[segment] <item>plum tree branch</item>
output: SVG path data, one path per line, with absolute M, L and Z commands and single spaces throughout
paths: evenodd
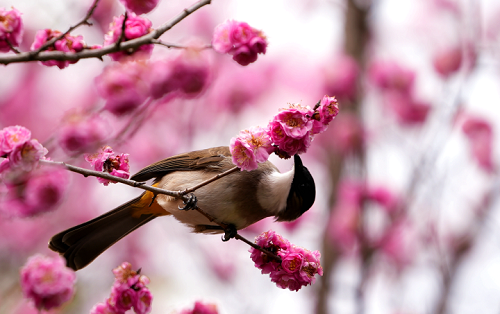
M 55 60 L 58 61 L 76 61 L 82 59 L 93 58 L 97 58 L 101 59 L 104 55 L 115 52 L 132 49 L 135 49 L 143 45 L 152 44 L 164 33 L 169 30 L 189 15 L 202 7 L 211 3 L 211 0 L 201 0 L 184 10 L 174 18 L 158 27 L 158 28 L 143 36 L 135 39 L 123 42 L 118 46 L 114 44 L 97 49 L 87 49 L 80 52 L 72 53 L 57 51 L 43 51 L 36 54 L 33 52 L 22 52 L 18 54 L 6 55 L 0 57 L 0 64 L 6 65 L 12 63 Z

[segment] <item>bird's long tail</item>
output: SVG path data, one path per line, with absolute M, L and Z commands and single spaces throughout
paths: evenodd
M 139 227 L 159 216 L 169 214 L 156 203 L 152 192 L 147 191 L 140 196 L 96 218 L 61 232 L 52 237 L 49 243 L 49 248 L 61 254 L 66 260 L 67 266 L 77 271 L 90 263 L 98 256 L 119 240 Z

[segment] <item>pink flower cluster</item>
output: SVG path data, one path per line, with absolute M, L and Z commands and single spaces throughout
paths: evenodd
M 128 158 L 129 154 L 115 154 L 110 146 L 104 146 L 101 151 L 96 154 L 92 155 L 86 155 L 85 158 L 87 162 L 89 162 L 94 170 L 102 172 L 107 172 L 114 176 L 126 179 L 130 178 L 129 165 L 129 160 Z M 116 182 L 109 180 L 101 178 L 97 178 L 99 182 L 104 184 L 106 186 L 110 183 L 116 183 Z
M 90 314 L 123 314 L 129 310 L 133 309 L 136 314 L 145 314 L 151 312 L 152 306 L 152 295 L 149 289 L 146 287 L 149 283 L 149 279 L 144 275 L 140 275 L 138 271 L 133 271 L 130 263 L 125 262 L 113 270 L 115 277 L 115 281 L 112 287 L 110 297 L 103 303 L 99 303 L 91 310 Z
M 402 125 L 420 125 L 425 122 L 431 108 L 430 105 L 415 98 L 413 94 L 413 88 L 415 77 L 415 72 L 400 65 L 393 61 L 376 61 L 370 66 L 368 75 L 373 84 L 382 92 L 383 100 L 386 106 L 395 116 L 398 122 Z
M 18 47 L 22 41 L 23 31 L 24 33 L 23 25 L 20 12 L 14 8 L 10 10 L 6 10 L 5 8 L 0 8 L 0 52 L 9 52 L 12 48 L 10 47 Z
M 127 9 L 128 10 L 133 12 L 138 15 L 148 13 L 154 9 L 157 5 L 159 1 L 160 0 L 120 0 L 120 1 Z
M 271 153 L 275 153 L 282 158 L 289 158 L 294 155 L 306 152 L 310 145 L 314 135 L 324 132 L 330 123 L 339 112 L 338 104 L 336 99 L 325 95 L 316 107 L 312 109 L 308 106 L 304 106 L 297 104 L 290 105 L 289 108 L 283 109 L 272 119 L 266 128 L 257 127 L 253 127 L 248 130 L 241 131 L 239 135 L 231 139 L 230 147 L 233 163 L 243 170 L 253 170 L 257 168 L 258 163 L 266 161 Z
M 38 161 L 44 158 L 48 151 L 35 139 L 31 139 L 31 132 L 27 129 L 21 126 L 10 126 L 0 130 L 0 157 L 6 158 L 0 164 L 0 174 L 8 169 L 12 170 L 16 169 L 26 171 L 31 171 L 38 165 Z
M 491 173 L 496 169 L 493 160 L 493 129 L 491 123 L 482 118 L 473 116 L 467 116 L 462 126 L 462 130 L 468 139 L 472 155 L 480 167 L 486 172 Z
M 229 20 L 215 27 L 212 41 L 212 45 L 215 51 L 232 55 L 234 60 L 241 65 L 245 66 L 256 61 L 258 57 L 258 54 L 265 54 L 268 45 L 266 37 L 262 32 L 251 27 L 246 22 L 238 22 L 233 20 Z
M 26 264 L 21 270 L 20 274 L 21 286 L 24 296 L 32 301 L 37 309 L 42 310 L 49 310 L 53 308 L 59 307 L 64 303 L 70 300 L 74 294 L 76 277 L 75 272 L 65 266 L 65 260 L 61 257 L 50 258 L 39 255 L 36 255 L 29 258 Z
M 180 312 L 180 314 L 219 314 L 218 309 L 216 305 L 214 304 L 209 303 L 205 303 L 198 301 L 196 301 L 194 306 L 193 309 L 186 309 Z
M 133 13 L 128 13 L 125 23 L 124 34 L 122 35 L 123 24 L 125 16 L 121 15 L 118 17 L 114 17 L 114 19 L 110 26 L 109 32 L 105 35 L 104 46 L 115 44 L 121 39 L 122 42 L 138 38 L 151 32 L 152 30 L 152 23 L 148 19 L 138 16 Z M 109 54 L 109 55 L 113 60 L 118 61 L 132 55 L 136 56 L 149 58 L 153 49 L 152 43 L 147 45 L 143 45 L 138 48 L 131 51 L 121 51 Z
M 98 115 L 89 116 L 79 113 L 71 113 L 64 118 L 65 123 L 60 129 L 58 138 L 59 143 L 66 153 L 71 154 L 76 154 L 95 151 L 101 147 L 110 134 L 110 127 L 106 121 Z
M 86 46 L 82 36 L 77 36 L 75 37 L 67 34 L 61 39 L 56 41 L 52 46 L 47 48 L 48 51 L 52 51 L 71 52 L 73 53 L 82 51 Z M 31 47 L 31 50 L 36 50 L 52 39 L 61 35 L 62 33 L 59 31 L 48 29 L 43 29 L 45 30 L 40 30 L 36 33 L 34 42 Z M 77 62 L 77 60 L 73 61 L 65 61 L 49 60 L 47 61 L 41 61 L 41 64 L 48 66 L 56 66 L 62 69 L 66 67 L 70 64 L 73 64 Z
M 95 79 L 97 90 L 100 96 L 106 99 L 105 109 L 116 115 L 122 115 L 130 113 L 136 109 L 150 97 L 154 99 L 160 99 L 166 95 L 190 98 L 197 96 L 205 90 L 210 80 L 210 74 L 208 62 L 198 49 L 186 49 L 174 58 L 164 59 L 148 62 L 136 61 L 115 63 L 105 68 L 102 74 Z
M 322 276 L 323 270 L 320 264 L 320 253 L 317 251 L 312 252 L 306 249 L 291 244 L 285 239 L 271 230 L 261 234 L 256 238 L 255 243 L 261 247 L 268 250 L 281 258 L 281 263 L 273 259 L 268 255 L 254 248 L 250 248 L 251 258 L 257 268 L 261 269 L 262 274 L 270 274 L 271 280 L 277 284 L 277 286 L 283 289 L 287 288 L 293 291 L 298 291 L 302 286 L 306 286 L 314 283 L 316 274 Z

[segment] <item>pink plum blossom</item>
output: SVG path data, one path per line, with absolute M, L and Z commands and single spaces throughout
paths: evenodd
M 493 133 L 491 123 L 481 117 L 467 116 L 462 126 L 462 130 L 466 136 L 468 140 L 472 155 L 480 167 L 487 172 L 491 173 L 495 168 L 492 155 Z
M 73 53 L 82 51 L 86 46 L 81 35 L 76 37 L 66 34 L 63 38 L 57 41 L 51 46 L 50 46 L 45 50 L 50 51 L 54 51 L 69 52 Z M 61 35 L 62 34 L 60 31 L 48 29 L 43 29 L 45 30 L 40 30 L 36 33 L 34 42 L 31 47 L 31 50 L 36 50 L 52 39 Z M 62 69 L 66 67 L 70 64 L 76 63 L 79 60 L 69 61 L 47 60 L 49 61 L 41 61 L 41 64 L 48 66 L 56 66 Z
M 256 61 L 259 54 L 265 54 L 267 47 L 267 40 L 265 36 L 262 32 L 251 27 L 246 22 L 238 22 L 233 20 L 229 20 L 215 27 L 212 41 L 212 45 L 215 51 L 222 53 L 226 53 L 233 55 L 233 59 L 241 65 L 245 66 Z
M 377 61 L 370 66 L 368 72 L 368 76 L 375 86 L 383 90 L 394 90 L 406 93 L 411 91 L 415 77 L 415 72 L 402 66 L 394 61 Z
M 91 309 L 90 314 L 116 314 L 115 310 L 114 310 L 110 307 L 108 303 L 98 303 Z
M 22 145 L 17 145 L 10 154 L 9 158 L 11 165 L 11 167 L 20 168 L 25 171 L 30 171 L 34 169 L 38 165 L 38 161 L 43 158 L 49 152 L 46 148 L 35 139 L 31 139 Z
M 180 314 L 219 314 L 218 309 L 216 305 L 215 304 L 207 303 L 199 301 L 196 301 L 194 307 L 191 309 L 186 309 L 180 312 Z
M 16 146 L 21 145 L 28 141 L 31 137 L 31 132 L 27 128 L 20 126 L 10 126 L 0 130 L 0 156 L 5 156 L 13 150 Z
M 18 47 L 22 41 L 23 31 L 24 33 L 23 23 L 21 17 L 21 13 L 17 9 L 13 8 L 11 10 L 7 10 L 4 8 L 0 8 L 0 52 L 9 52 L 12 48 L 10 47 Z
M 320 254 L 318 251 L 312 252 L 300 247 L 291 244 L 275 232 L 270 230 L 261 234 L 256 238 L 255 243 L 261 247 L 275 254 L 281 258 L 281 262 L 279 262 L 268 255 L 254 248 L 250 248 L 251 258 L 254 262 L 256 267 L 260 269 L 263 274 L 270 274 L 271 280 L 276 283 L 278 287 L 294 291 L 298 291 L 301 287 L 314 283 L 316 274 L 323 275 L 323 270 L 320 264 Z
M 327 94 L 333 95 L 340 100 L 353 100 L 355 96 L 357 88 L 356 89 L 357 80 L 359 73 L 359 68 L 354 58 L 345 54 L 339 54 L 330 61 L 324 69 L 324 88 Z
M 445 78 L 456 72 L 460 69 L 462 62 L 462 50 L 460 46 L 454 46 L 456 47 L 451 47 L 447 49 L 439 51 L 434 55 L 433 61 L 433 65 L 436 72 Z
M 247 170 L 248 171 L 253 170 L 259 168 L 257 163 L 256 158 L 252 149 L 248 147 L 244 140 L 243 140 L 238 137 L 232 137 L 230 144 L 230 149 L 232 156 L 232 162 L 243 170 Z
M 106 67 L 100 75 L 95 80 L 96 87 L 99 95 L 106 100 L 105 109 L 116 115 L 121 115 L 130 113 L 142 104 L 146 100 L 149 95 L 149 85 L 146 80 L 145 75 L 148 68 L 144 63 L 138 62 L 126 62 L 124 63 L 115 63 Z
M 154 9 L 157 5 L 159 1 L 160 0 L 120 0 L 120 1 L 129 11 L 133 12 L 138 15 L 148 13 Z
M 65 266 L 65 260 L 58 256 L 53 258 L 45 257 L 40 255 L 36 255 L 29 258 L 27 262 L 20 271 L 21 281 L 21 286 L 24 296 L 32 301 L 37 309 L 42 310 L 48 310 L 59 307 L 64 303 L 70 300 L 74 293 L 74 287 L 76 279 L 75 272 Z
M 76 113 L 68 115 L 65 119 L 65 123 L 61 128 L 59 132 L 59 143 L 66 153 L 71 154 L 75 154 L 94 151 L 102 146 L 103 142 L 109 137 L 111 130 L 109 124 L 104 119 L 97 115 L 92 116 L 88 116 Z
M 259 127 L 252 127 L 248 130 L 241 131 L 238 137 L 232 139 L 230 147 L 233 158 L 233 163 L 239 166 L 243 170 L 253 170 L 257 168 L 257 163 L 266 162 L 269 156 L 275 149 L 272 145 L 272 142 L 267 129 Z
M 315 134 L 321 133 L 325 131 L 329 124 L 337 115 L 339 111 L 338 103 L 335 97 L 330 97 L 325 95 L 321 101 L 319 106 L 317 109 L 319 117 L 319 120 L 313 120 L 313 124 L 312 133 Z
M 415 99 L 409 94 L 398 92 L 390 92 L 385 94 L 385 101 L 387 106 L 392 112 L 395 116 L 397 120 L 401 125 L 410 126 L 420 125 L 425 122 L 432 107 L 428 104 Z
M 119 17 L 114 17 L 113 21 L 110 25 L 109 32 L 105 35 L 104 46 L 106 46 L 114 44 L 122 37 L 122 42 L 141 37 L 151 32 L 152 30 L 152 23 L 148 19 L 138 16 L 133 13 L 129 13 L 125 22 L 124 36 L 122 36 L 122 27 L 124 19 L 124 15 L 120 15 Z M 109 54 L 110 57 L 115 61 L 117 61 L 132 55 L 142 58 L 149 58 L 152 52 L 154 45 L 150 44 L 143 45 L 136 49 L 132 50 L 121 51 Z
M 99 153 L 92 155 L 86 155 L 85 158 L 87 162 L 89 162 L 94 170 L 103 172 L 107 172 L 114 176 L 120 177 L 121 178 L 128 179 L 130 175 L 129 170 L 129 165 L 128 154 L 115 154 L 110 146 L 105 146 Z M 97 178 L 99 182 L 104 184 L 106 186 L 110 183 L 116 183 L 116 182 L 109 180 L 101 178 Z

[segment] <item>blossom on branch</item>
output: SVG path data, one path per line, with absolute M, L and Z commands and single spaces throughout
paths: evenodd
M 54 51 L 69 52 L 73 53 L 82 51 L 86 46 L 82 36 L 77 36 L 75 37 L 67 34 L 61 39 L 56 41 L 53 45 L 50 46 L 45 50 L 50 51 Z M 31 47 L 31 50 L 34 51 L 40 48 L 47 42 L 54 38 L 59 36 L 62 34 L 60 31 L 48 29 L 43 29 L 45 30 L 40 30 L 36 33 L 34 42 Z M 48 66 L 56 66 L 62 69 L 66 67 L 70 64 L 75 64 L 78 60 L 70 61 L 65 61 L 50 60 L 46 61 L 41 61 L 41 64 Z
M 113 270 L 115 277 L 115 281 L 112 287 L 110 296 L 105 303 L 99 303 L 91 310 L 91 314 L 123 314 L 129 310 L 133 309 L 136 314 L 146 314 L 150 312 L 152 308 L 152 294 L 146 286 L 149 284 L 149 280 L 145 275 L 140 275 L 138 271 L 133 271 L 130 263 L 125 262 Z
M 5 8 L 0 8 L 0 52 L 9 52 L 14 47 L 18 47 L 22 41 L 23 31 L 24 33 L 23 25 L 20 12 L 14 8 L 10 10 L 6 10 Z
M 261 247 L 280 257 L 281 263 L 268 255 L 254 248 L 250 248 L 251 258 L 254 262 L 256 267 L 260 269 L 263 274 L 270 274 L 271 280 L 277 284 L 277 286 L 283 289 L 287 288 L 292 291 L 298 291 L 302 286 L 306 286 L 315 283 L 315 274 L 323 275 L 323 270 L 320 264 L 320 255 L 319 251 L 312 252 L 308 250 L 294 245 L 271 230 L 261 234 L 256 238 L 255 243 Z
M 252 127 L 248 130 L 241 131 L 238 137 L 231 139 L 230 147 L 232 154 L 233 163 L 239 166 L 243 170 L 253 170 L 258 168 L 257 163 L 265 162 L 269 157 L 269 156 L 275 149 L 272 145 L 271 136 L 270 138 L 268 130 L 260 127 Z
M 120 1 L 129 11 L 133 12 L 138 15 L 148 13 L 154 9 L 157 5 L 159 1 L 160 0 L 120 0 Z
M 212 45 L 215 51 L 222 53 L 227 53 L 233 56 L 233 59 L 241 65 L 245 66 L 256 61 L 259 54 L 265 54 L 268 45 L 266 37 L 262 32 L 253 28 L 246 23 L 232 20 L 228 20 L 215 28 L 212 41 Z
M 152 22 L 145 18 L 137 16 L 133 13 L 128 13 L 124 24 L 125 15 L 121 15 L 118 17 L 114 17 L 113 21 L 110 25 L 109 32 L 105 35 L 104 46 L 116 44 L 119 40 L 122 42 L 141 37 L 151 32 L 152 30 Z M 133 55 L 137 57 L 147 58 L 151 55 L 154 44 L 146 44 L 134 49 L 116 52 L 108 55 L 115 61 L 119 61 L 126 57 Z
M 75 272 L 65 266 L 65 260 L 61 257 L 50 258 L 39 255 L 35 255 L 30 258 L 22 269 L 20 274 L 21 278 L 21 286 L 24 296 L 32 301 L 38 310 L 49 310 L 60 306 L 71 299 L 74 293 L 76 277 Z
M 126 179 L 130 178 L 129 166 L 129 162 L 128 158 L 129 154 L 115 154 L 111 147 L 107 146 L 102 148 L 102 149 L 99 153 L 91 155 L 86 155 L 85 160 L 91 164 L 93 169 L 97 171 L 110 173 L 111 175 Z M 116 182 L 98 177 L 97 180 L 102 183 L 106 186 L 110 183 L 116 183 Z

